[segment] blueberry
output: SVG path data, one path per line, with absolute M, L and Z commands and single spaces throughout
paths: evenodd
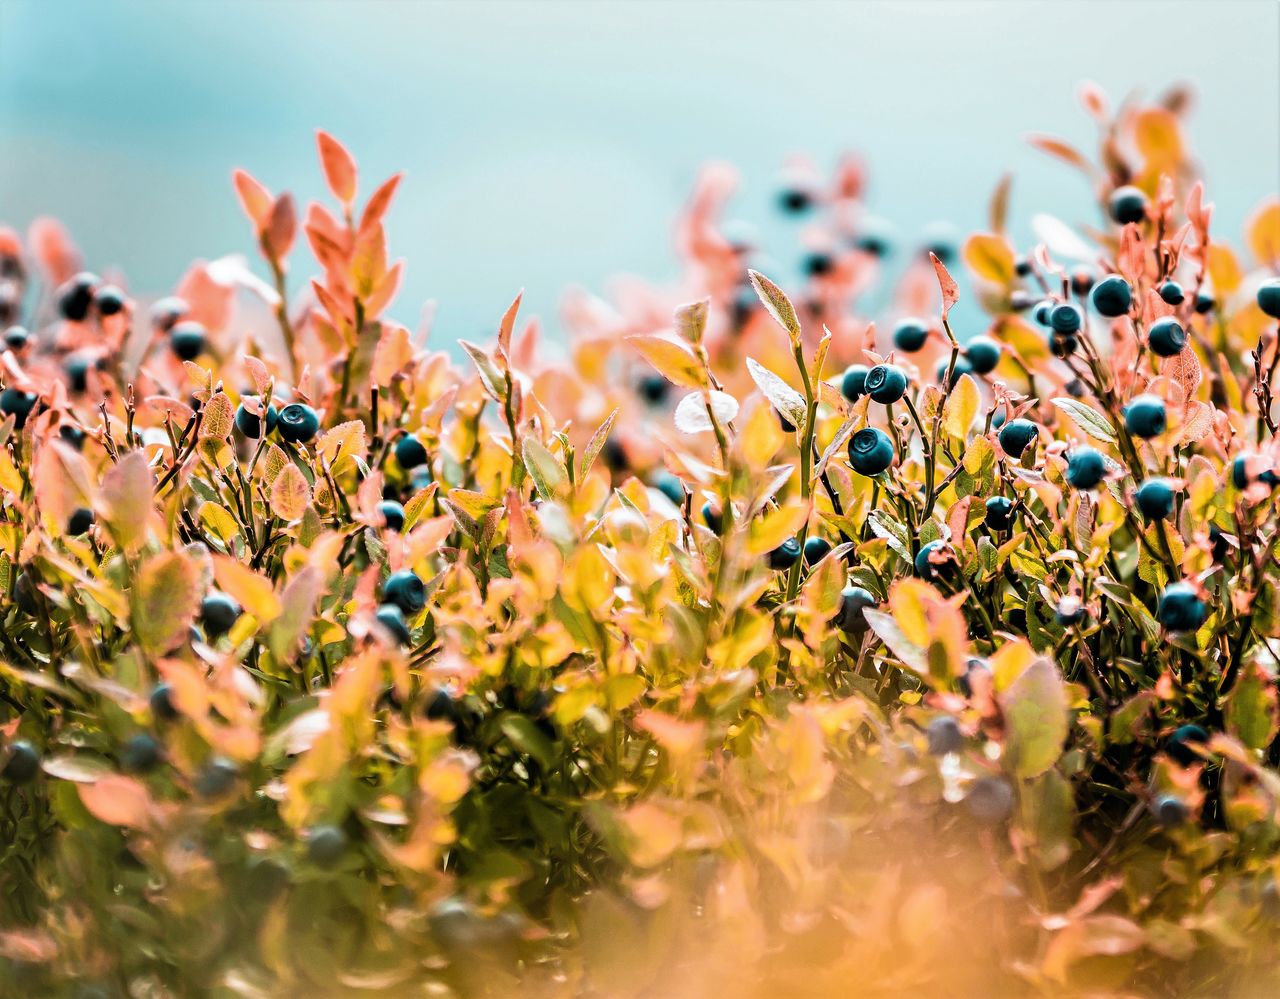
M 1250 483 L 1250 478 L 1248 467 L 1250 460 L 1255 456 L 1247 454 L 1241 454 L 1232 461 L 1231 474 L 1232 482 L 1236 489 L 1245 489 Z
M 235 424 L 240 433 L 247 438 L 257 439 L 263 436 L 262 419 L 258 413 L 250 412 L 242 402 L 235 413 Z M 266 411 L 266 434 L 268 435 L 275 431 L 278 423 L 279 412 L 275 405 L 269 404 Z
M 1051 300 L 1047 299 L 1038 303 L 1035 307 L 1033 314 L 1033 318 L 1041 325 L 1046 327 L 1050 325 L 1052 313 L 1056 303 Z
M 211 590 L 202 601 L 200 612 L 200 621 L 208 638 L 215 638 L 224 634 L 231 630 L 241 614 L 241 608 L 229 595 L 217 590 Z
M 722 513 L 720 509 L 710 501 L 706 501 L 702 507 L 700 513 L 704 522 L 709 529 L 718 534 L 722 526 Z
M 803 187 L 786 187 L 778 193 L 778 206 L 785 214 L 796 215 L 805 213 L 813 207 L 814 201 L 812 193 Z
M 989 776 L 977 779 L 971 786 L 964 800 L 966 808 L 974 818 L 985 824 L 996 824 L 1005 820 L 1012 814 L 1014 803 L 1014 792 L 1009 783 L 1002 778 Z
M 1199 314 L 1207 314 L 1215 308 L 1217 303 L 1213 295 L 1207 292 L 1201 291 L 1197 296 L 1195 304 L 1195 311 Z
M 951 376 L 947 384 L 947 389 L 954 388 L 962 375 L 971 374 L 973 370 L 972 366 L 966 357 L 959 355 L 951 369 Z M 949 358 L 941 360 L 937 368 L 937 378 L 940 383 L 946 378 L 950 361 Z
M 1165 829 L 1173 829 L 1185 823 L 1189 815 L 1188 809 L 1185 803 L 1177 797 L 1170 795 L 1163 795 L 1153 803 L 1153 813 L 1158 824 Z
M 88 386 L 88 374 L 90 366 L 86 358 L 82 356 L 73 355 L 64 360 L 63 369 L 66 376 L 68 389 L 74 393 L 82 393 L 86 391 Z
M 994 531 L 1000 531 L 1007 530 L 1011 524 L 1013 502 L 1005 496 L 994 496 L 986 499 L 984 522 L 988 528 Z
M 792 434 L 796 433 L 796 427 L 781 411 L 775 409 L 774 411 L 777 418 L 782 429 L 785 433 Z
M 907 390 L 908 378 L 904 369 L 892 364 L 880 364 L 870 369 L 865 378 L 865 389 L 874 401 L 885 404 L 891 404 L 901 399 Z
M 401 644 L 408 644 L 411 640 L 411 633 L 403 613 L 398 605 L 387 603 L 380 606 L 375 613 L 376 620 Z
M 5 331 L 4 338 L 5 346 L 13 350 L 20 350 L 25 347 L 30 340 L 30 336 L 27 330 L 22 326 L 11 326 Z
M 58 431 L 60 439 L 77 450 L 82 450 L 85 433 L 81 428 L 73 426 L 69 424 L 64 424 L 60 426 Z
M 201 769 L 194 782 L 195 791 L 199 797 L 207 800 L 222 797 L 232 790 L 239 774 L 239 769 L 234 762 L 224 757 L 214 757 Z
M 805 256 L 802 265 L 803 272 L 810 277 L 820 277 L 830 274 L 834 268 L 835 264 L 834 258 L 830 253 L 822 252 L 814 252 Z
M 38 397 L 35 393 L 25 392 L 13 387 L 9 387 L 0 392 L 0 417 L 13 415 L 15 422 L 15 428 L 20 429 L 24 426 L 29 415 L 38 401 Z
M 935 553 L 950 555 L 950 551 L 942 540 L 935 540 L 929 542 L 921 547 L 914 558 L 914 568 L 917 575 L 927 580 L 934 580 L 939 578 L 945 570 L 945 566 L 940 566 L 935 563 L 932 557 Z
M 1153 478 L 1145 481 L 1136 489 L 1135 497 L 1138 508 L 1146 519 L 1151 520 L 1165 519 L 1172 515 L 1174 504 L 1174 490 L 1170 480 L 1163 478 Z
M 1071 275 L 1071 289 L 1078 297 L 1082 298 L 1088 295 L 1094 283 L 1095 277 L 1092 271 L 1086 267 L 1078 267 Z
M 377 511 L 382 516 L 387 528 L 395 532 L 399 532 L 403 529 L 405 512 L 403 507 L 400 503 L 389 500 L 384 500 L 377 505 Z
M 928 327 L 918 319 L 912 318 L 907 318 L 900 321 L 895 328 L 893 334 L 893 342 L 896 349 L 913 354 L 923 348 L 928 338 Z
M 1166 316 L 1155 321 L 1151 326 L 1148 332 L 1148 341 L 1151 351 L 1161 357 L 1172 357 L 1178 355 L 1186 347 L 1188 339 L 1186 331 L 1172 316 Z
M 155 720 L 166 721 L 176 720 L 180 715 L 172 699 L 172 690 L 168 683 L 161 682 L 154 687 L 149 697 L 149 707 Z
M 1130 434 L 1143 439 L 1150 439 L 1158 436 L 1164 432 L 1167 425 L 1166 408 L 1163 400 L 1151 394 L 1142 394 L 1131 400 L 1124 408 L 1123 412 L 1126 428 Z
M 1064 628 L 1074 626 L 1085 619 L 1085 609 L 1079 598 L 1071 594 L 1062 598 L 1058 603 L 1055 609 L 1055 621 Z
M 94 512 L 88 508 L 81 507 L 74 510 L 68 520 L 67 533 L 73 536 L 83 535 L 89 531 L 95 522 Z
M 24 571 L 19 573 L 14 582 L 14 597 L 19 610 L 28 615 L 37 616 L 41 611 L 41 606 L 38 597 L 38 580 L 29 572 Z
M 1114 318 L 1126 315 L 1129 311 L 1132 303 L 1132 291 L 1127 281 L 1119 275 L 1109 275 L 1097 284 L 1092 290 L 1091 301 L 1098 314 L 1108 318 Z
M 1136 187 L 1127 185 L 1118 188 L 1111 194 L 1108 205 L 1110 215 L 1117 224 L 1141 223 L 1146 217 L 1148 209 L 1148 200 L 1146 195 Z
M 181 321 L 174 325 L 169 332 L 170 346 L 176 356 L 183 360 L 189 360 L 193 361 L 204 352 L 206 341 L 206 331 L 203 325 L 194 321 Z
M 845 369 L 841 382 L 841 391 L 843 396 L 852 403 L 866 393 L 866 380 L 870 369 L 866 365 L 854 364 Z
M 86 272 L 82 272 L 65 281 L 56 291 L 59 310 L 64 319 L 80 322 L 86 319 L 93 304 L 94 291 L 100 281 L 96 275 Z
M 1076 350 L 1078 346 L 1078 341 L 1076 337 L 1069 335 L 1063 336 L 1055 333 L 1051 336 L 1049 344 L 1051 352 L 1055 357 L 1064 358 L 1072 355 Z
M 1066 476 L 1068 483 L 1075 488 L 1085 490 L 1094 488 L 1103 480 L 1107 470 L 1105 460 L 1099 451 L 1086 445 L 1075 448 L 1067 455 L 1068 465 Z
M 637 383 L 637 392 L 645 401 L 653 405 L 659 405 L 667 399 L 671 384 L 666 378 L 659 374 L 651 373 L 640 378 Z
M 1175 306 L 1182 304 L 1185 298 L 1185 294 L 1181 285 L 1177 281 L 1169 280 L 1162 283 L 1159 288 L 1158 292 L 1162 300 L 1167 304 Z
M 1208 731 L 1199 725 L 1193 724 L 1184 724 L 1176 729 L 1167 740 L 1165 748 L 1169 755 L 1178 763 L 1185 766 L 1202 761 L 1203 757 L 1191 748 L 1192 745 L 1203 745 L 1208 743 L 1210 736 Z
M 929 755 L 939 756 L 960 751 L 964 745 L 964 736 L 956 720 L 951 715 L 941 715 L 931 720 L 926 729 L 927 747 Z
M 803 556 L 806 564 L 813 565 L 822 560 L 832 549 L 832 545 L 827 539 L 816 535 L 807 538 L 803 550 Z
M 1280 278 L 1272 278 L 1263 283 L 1258 289 L 1256 297 L 1257 305 L 1268 317 L 1280 319 Z
M 684 507 L 686 493 L 684 483 L 679 477 L 667 470 L 662 470 L 656 476 L 653 485 L 677 507 Z
M 731 307 L 733 329 L 740 331 L 744 329 L 761 304 L 752 287 L 747 285 L 739 288 L 735 294 Z
M 854 470 L 862 475 L 873 476 L 886 471 L 892 464 L 895 456 L 894 445 L 888 434 L 877 428 L 867 427 L 854 434 L 849 443 L 849 459 Z
M 140 733 L 131 737 L 122 747 L 119 758 L 122 769 L 130 773 L 145 773 L 151 771 L 160 762 L 161 754 L 159 743 L 150 734 Z
M 867 589 L 853 585 L 848 585 L 841 591 L 841 600 L 836 622 L 839 629 L 851 633 L 860 632 L 866 625 L 863 609 L 877 607 L 878 601 Z
M 162 331 L 168 331 L 188 314 L 189 308 L 188 303 L 184 300 L 175 296 L 170 296 L 158 300 L 151 308 L 151 322 Z
M 383 586 L 383 598 L 385 602 L 397 606 L 407 617 L 418 613 L 426 604 L 426 590 L 423 582 L 412 570 L 401 570 L 389 576 Z
M 619 439 L 612 436 L 606 439 L 600 453 L 600 459 L 606 468 L 615 473 L 626 471 L 629 465 L 627 452 L 625 447 Z
M 788 570 L 798 562 L 802 553 L 800 544 L 796 538 L 788 538 L 780 546 L 769 553 L 768 558 L 769 567 L 774 570 Z
M 1079 307 L 1072 303 L 1061 303 L 1053 307 L 1050 317 L 1050 325 L 1054 332 L 1061 336 L 1069 336 L 1078 332 L 1083 327 L 1083 315 Z
M 396 460 L 402 469 L 410 470 L 426 464 L 428 456 L 425 448 L 417 438 L 409 433 L 397 440 L 394 450 Z
M 1159 600 L 1156 616 L 1161 625 L 1172 632 L 1195 632 L 1203 625 L 1208 616 L 1208 609 L 1194 586 L 1186 582 L 1178 581 L 1166 586 Z
M 1005 423 L 999 431 L 998 438 L 1001 447 L 1008 456 L 1015 459 L 1021 456 L 1028 446 L 1039 438 L 1039 429 L 1035 424 L 1025 418 L 1018 418 Z
M 0 778 L 15 784 L 25 784 L 34 779 L 39 772 L 42 754 L 27 740 L 16 740 L 8 745 L 8 757 L 0 771 Z
M 1031 261 L 1028 257 L 1020 256 L 1015 260 L 1015 272 L 1018 277 L 1024 278 L 1030 275 L 1034 269 Z
M 459 717 L 458 706 L 451 694 L 445 688 L 435 688 L 426 698 L 425 717 L 431 720 L 456 723 Z
M 328 824 L 321 824 L 311 827 L 307 834 L 307 857 L 310 862 L 323 869 L 331 869 L 341 861 L 348 843 L 348 837 L 341 828 Z
M 969 340 L 965 348 L 965 355 L 972 370 L 977 373 L 984 375 L 989 373 L 995 369 L 999 363 L 1002 351 L 1000 343 L 992 338 L 984 335 L 978 335 Z
M 114 285 L 107 285 L 98 289 L 95 296 L 95 305 L 100 316 L 107 317 L 119 314 L 124 310 L 127 299 L 124 292 L 118 287 Z
M 300 403 L 293 403 L 284 407 L 279 414 L 277 428 L 280 437 L 289 443 L 304 444 L 312 440 L 319 431 L 319 416 L 311 406 Z

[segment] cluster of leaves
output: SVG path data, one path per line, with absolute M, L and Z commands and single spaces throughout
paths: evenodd
M 611 303 L 578 292 L 564 301 L 567 353 L 557 356 L 511 303 L 489 345 L 462 343 L 462 365 L 389 317 L 403 265 L 390 263 L 383 221 L 401 178 L 390 178 L 359 208 L 356 164 L 339 142 L 320 132 L 318 154 L 337 209 L 312 203 L 301 226 L 320 272 L 291 302 L 295 202 L 237 171 L 234 185 L 273 281 L 234 258 L 198 263 L 150 310 L 88 272 L 57 222 L 0 233 L 0 303 L 8 329 L 0 374 L 0 741 L 0 978 L 5 992 L 120 995 L 381 993 L 706 994 L 1219 989 L 1274 981 L 1280 905 L 1280 715 L 1276 703 L 1280 447 L 1275 435 L 1280 199 L 1266 200 L 1248 224 L 1249 263 L 1210 233 L 1211 212 L 1183 144 L 1184 95 L 1114 111 L 1089 87 L 1083 103 L 1100 127 L 1100 166 L 1055 138 L 1033 141 L 1088 174 L 1104 214 L 1096 229 L 1036 215 L 1037 244 L 1020 253 L 1007 229 L 1009 182 L 991 200 L 991 231 L 911 257 L 891 296 L 895 344 L 859 315 L 892 250 L 864 210 L 862 166 L 847 159 L 828 184 L 797 171 L 780 203 L 811 218 L 806 287 L 793 299 L 748 266 L 753 248 L 722 222 L 734 181 L 721 167 L 703 173 L 678 227 L 685 270 L 678 291 L 629 283 Z M 977 339 L 952 332 L 957 253 L 990 320 Z

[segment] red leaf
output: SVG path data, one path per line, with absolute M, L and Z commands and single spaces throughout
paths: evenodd
M 260 234 L 265 229 L 270 217 L 273 205 L 273 198 L 269 191 L 247 172 L 237 168 L 233 173 L 233 182 L 242 207 L 245 212 Z
M 296 235 L 297 224 L 294 203 L 291 195 L 286 192 L 277 198 L 272 208 L 264 236 L 264 247 L 272 259 L 280 261 L 287 257 Z
M 391 201 L 403 176 L 403 173 L 397 173 L 382 184 L 370 198 L 363 212 L 360 223 L 360 230 L 363 231 L 381 220 L 390 206 Z
M 351 205 L 356 193 L 357 173 L 355 161 L 343 145 L 326 131 L 318 130 L 317 137 L 319 154 L 328 185 L 335 197 L 345 205 Z
M 517 295 L 506 311 L 501 321 L 498 334 L 498 343 L 504 355 L 509 355 L 511 338 L 517 313 L 523 297 L 523 288 Z
M 930 251 L 929 256 L 936 272 L 942 296 L 942 317 L 945 321 L 950 309 L 959 299 L 959 291 L 956 283 L 945 266 L 934 253 Z

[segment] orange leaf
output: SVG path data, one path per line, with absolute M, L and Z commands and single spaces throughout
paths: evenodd
M 323 130 L 318 130 L 317 137 L 319 154 L 328 185 L 335 197 L 345 205 L 350 205 L 353 201 L 356 193 L 357 173 L 355 161 L 343 145 L 335 138 Z
M 295 239 L 297 223 L 294 202 L 291 195 L 286 192 L 276 199 L 272 207 L 263 236 L 264 249 L 273 260 L 280 261 L 287 256 Z
M 398 173 L 387 180 L 376 190 L 367 203 L 361 218 L 359 228 L 361 232 L 381 221 L 387 210 L 404 174 Z
M 959 299 L 959 291 L 956 283 L 941 260 L 930 250 L 929 257 L 936 272 L 942 296 L 942 317 L 945 322 L 950 309 Z
M 237 168 L 233 173 L 233 182 L 243 210 L 252 222 L 259 233 L 264 231 L 271 215 L 273 200 L 269 191 L 247 172 Z
M 108 825 L 142 829 L 152 825 L 154 806 L 145 785 L 135 779 L 118 775 L 107 775 L 92 783 L 76 785 L 85 808 L 96 818 Z
M 311 499 L 311 492 L 305 477 L 295 464 L 291 463 L 284 467 L 276 477 L 272 485 L 270 500 L 272 512 L 283 520 L 292 521 L 301 517 Z

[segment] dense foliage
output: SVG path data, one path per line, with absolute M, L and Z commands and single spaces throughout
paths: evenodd
M 1271 383 L 1280 360 L 1280 200 L 1262 203 L 1238 252 L 1220 240 L 1183 140 L 1184 94 L 1115 110 L 1089 87 L 1082 101 L 1099 126 L 1098 164 L 1051 137 L 1032 140 L 1089 177 L 1101 210 L 1095 227 L 1035 215 L 1036 246 L 1013 245 L 1007 179 L 991 198 L 990 232 L 903 249 L 865 212 L 863 167 L 849 158 L 827 182 L 796 166 L 778 204 L 805 224 L 805 280 L 793 299 L 750 266 L 755 247 L 722 222 L 735 182 L 725 167 L 705 170 L 677 227 L 684 272 L 676 289 L 624 281 L 611 302 L 575 292 L 564 303 L 567 350 L 547 349 L 513 302 L 489 343 L 452 354 L 389 318 L 403 264 L 390 262 L 384 222 L 399 176 L 359 203 L 354 160 L 324 132 L 319 157 L 336 206 L 296 207 L 241 171 L 234 180 L 271 281 L 234 258 L 194 264 L 171 296 L 146 307 L 84 266 L 57 222 L 0 234 L 0 313 L 5 332 L 0 422 L 0 993 L 92 996 L 389 994 L 688 995 L 1119 993 L 1152 995 L 1269 992 L 1280 979 L 1280 720 L 1276 694 L 1280 452 Z M 987 328 L 952 329 L 961 263 Z M 319 276 L 291 286 L 301 228 Z M 893 259 L 906 260 L 892 289 L 875 294 Z

